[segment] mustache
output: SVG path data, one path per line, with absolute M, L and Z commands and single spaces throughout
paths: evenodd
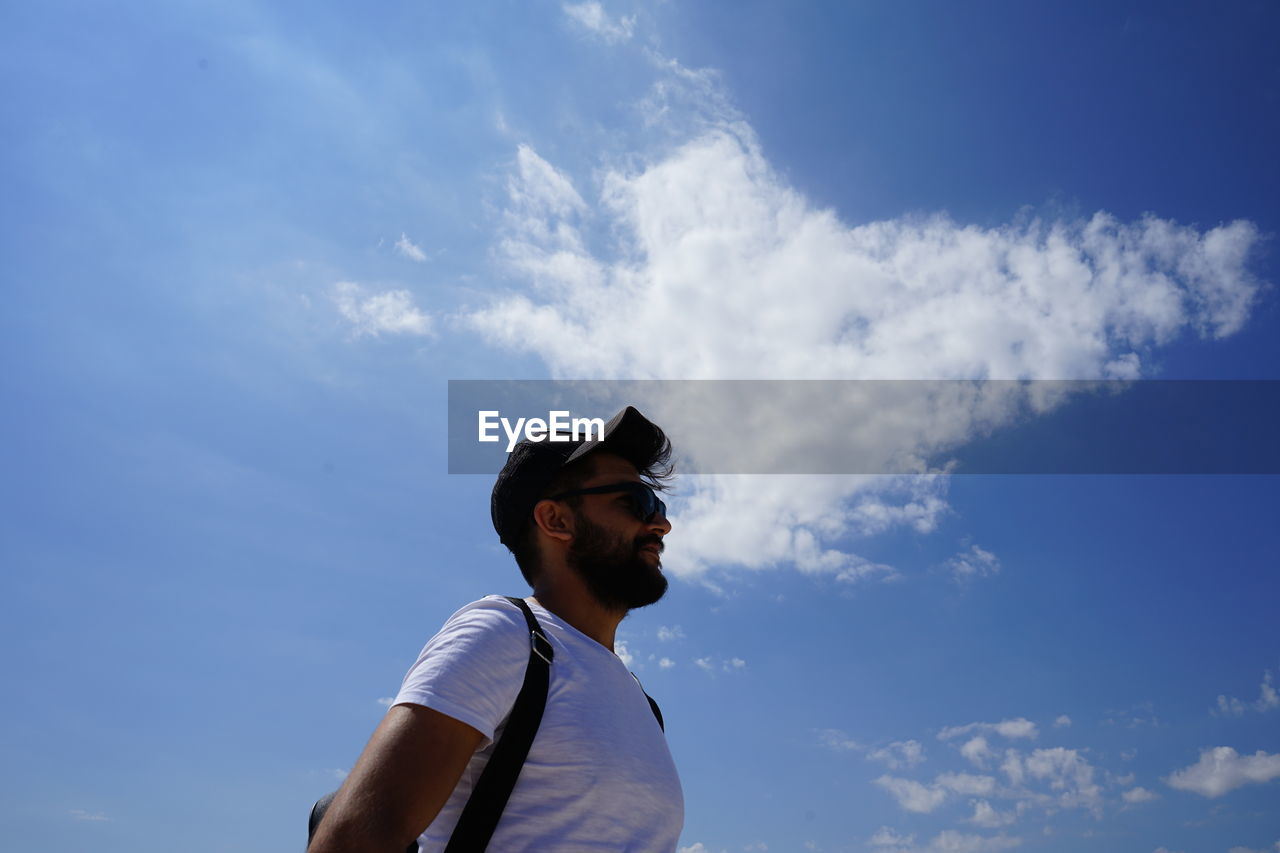
M 656 546 L 659 553 L 662 553 L 665 549 L 665 545 L 661 537 L 655 534 L 646 534 L 636 538 L 635 543 L 635 550 L 638 551 L 651 545 Z

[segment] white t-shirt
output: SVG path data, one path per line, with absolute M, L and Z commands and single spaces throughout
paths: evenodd
M 528 756 L 488 849 L 495 851 L 562 851 L 566 853 L 616 851 L 674 851 L 683 823 L 683 796 L 666 740 L 642 690 L 623 662 L 612 652 L 535 603 L 529 603 L 554 649 L 546 709 Z M 487 763 L 522 684 L 530 653 L 529 631 L 520 609 L 500 596 L 490 596 L 461 608 L 427 644 L 406 677 L 394 702 L 423 705 L 462 721 L 486 736 L 442 811 L 418 840 L 423 853 L 443 851 L 473 787 Z

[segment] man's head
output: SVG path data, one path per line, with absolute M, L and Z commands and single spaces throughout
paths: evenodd
M 662 430 L 630 406 L 606 423 L 603 439 L 593 442 L 522 442 L 514 448 L 496 482 L 491 503 L 492 520 L 502 542 L 511 550 L 530 585 L 536 582 L 546 550 L 559 551 L 601 602 L 611 606 L 639 607 L 660 597 L 667 583 L 658 570 L 661 537 L 671 528 L 654 493 L 670 475 L 670 444 Z M 633 580 L 640 588 L 624 588 Z

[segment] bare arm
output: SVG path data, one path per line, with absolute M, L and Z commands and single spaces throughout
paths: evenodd
M 399 853 L 433 821 L 447 800 L 484 736 L 478 730 L 439 712 L 419 705 L 398 705 L 391 708 L 375 732 L 326 813 L 308 849 L 309 853 Z

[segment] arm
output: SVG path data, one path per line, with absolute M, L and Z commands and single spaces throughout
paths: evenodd
M 389 710 L 339 791 L 316 832 L 308 853 L 399 853 L 431 823 L 446 802 L 483 737 L 477 729 L 439 712 L 419 705 L 396 705 Z

